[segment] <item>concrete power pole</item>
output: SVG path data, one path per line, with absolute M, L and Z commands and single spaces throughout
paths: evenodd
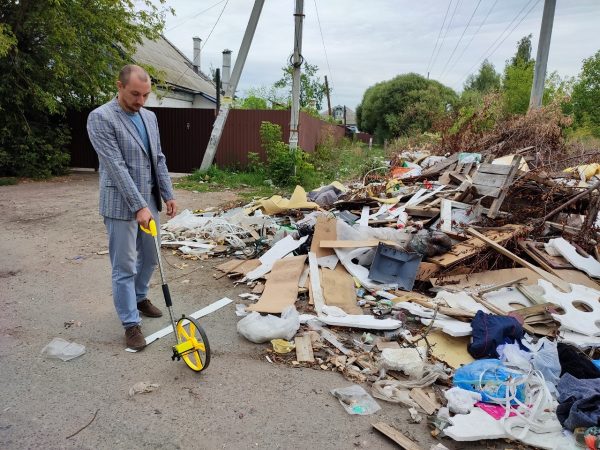
M 556 4 L 556 0 L 545 0 L 536 60 L 535 65 L 534 77 L 533 82 L 530 99 L 529 109 L 535 109 L 541 107 L 547 68 L 547 64 L 553 24 Z
M 325 74 L 324 79 L 325 83 L 326 93 L 328 108 L 328 116 L 331 117 L 332 115 L 331 105 L 330 96 L 330 91 L 327 77 Z
M 292 62 L 293 71 L 292 82 L 292 101 L 290 127 L 289 147 L 290 151 L 294 151 L 298 148 L 299 135 L 298 128 L 300 108 L 300 86 L 302 58 L 301 54 L 302 48 L 302 34 L 303 20 L 304 16 L 303 11 L 304 0 L 295 0 L 295 13 L 294 52 Z
M 213 162 L 233 99 L 248 53 L 256 28 L 265 0 L 255 0 L 248 24 L 235 62 L 231 76 L 222 100 L 221 107 L 213 125 L 212 132 L 199 170 L 208 170 L 211 166 Z

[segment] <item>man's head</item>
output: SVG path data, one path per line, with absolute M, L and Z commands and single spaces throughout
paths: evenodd
M 126 65 L 121 69 L 117 83 L 118 91 L 118 100 L 121 107 L 128 112 L 138 112 L 147 99 L 151 91 L 151 80 L 149 75 L 142 67 L 135 65 Z

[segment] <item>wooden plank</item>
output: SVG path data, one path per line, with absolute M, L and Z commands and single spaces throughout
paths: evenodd
M 479 239 L 498 252 L 511 259 L 524 267 L 531 269 L 543 278 L 555 285 L 560 289 L 566 292 L 570 292 L 570 284 L 566 282 L 546 271 L 530 263 L 509 251 L 492 240 L 472 228 L 468 228 L 467 233 Z
M 451 201 L 446 199 L 441 199 L 440 216 L 440 228 L 442 232 L 448 233 L 452 232 L 452 206 L 453 206 Z
M 247 260 L 233 259 L 229 261 L 227 261 L 219 265 L 214 267 L 214 269 L 221 271 L 225 273 L 229 273 L 244 263 Z
M 347 349 L 337 338 L 332 332 L 324 328 L 320 330 L 321 336 L 344 354 L 344 355 L 351 356 L 354 354 L 351 350 Z
M 309 267 L 309 271 L 311 287 L 312 298 L 314 303 L 314 307 L 316 312 L 318 316 L 321 316 L 323 307 L 325 304 L 320 279 L 319 269 L 317 261 L 316 256 L 313 252 L 308 252 Z M 296 280 L 296 286 L 298 281 Z M 300 273 L 298 277 L 299 279 Z
M 425 411 L 427 415 L 431 415 L 435 413 L 441 406 L 439 403 L 435 402 L 427 395 L 423 389 L 419 388 L 414 388 L 409 391 L 409 397 L 411 398 Z
M 480 186 L 497 187 L 499 188 L 504 186 L 506 182 L 507 175 L 488 174 L 484 173 L 477 172 L 473 178 L 473 185 Z
M 435 217 L 440 213 L 440 209 L 436 208 L 429 208 L 426 206 L 416 206 L 412 207 L 406 207 L 405 209 L 406 213 L 410 216 L 425 217 Z
M 300 336 L 296 336 L 295 338 L 296 360 L 299 362 L 315 362 L 313 351 L 310 335 L 305 334 Z
M 511 165 L 497 164 L 481 163 L 477 171 L 481 173 L 492 174 L 505 175 L 509 174 L 511 169 Z
M 469 258 L 482 251 L 486 246 L 484 242 L 474 237 L 462 242 L 454 245 L 449 252 L 438 256 L 428 258 L 428 261 L 435 263 L 445 268 L 451 265 Z M 507 241 L 512 238 L 524 228 L 518 225 L 511 225 L 498 230 L 490 230 L 484 231 L 484 235 L 495 242 L 500 243 Z
M 434 263 L 426 262 L 421 262 L 417 272 L 416 279 L 420 281 L 426 281 L 435 276 L 439 273 L 440 269 L 439 265 Z
M 496 198 L 499 196 L 501 190 L 499 188 L 495 188 L 486 186 L 478 185 L 473 184 L 473 188 L 478 195 L 483 196 L 487 196 L 491 197 Z
M 505 184 L 497 198 L 492 204 L 489 211 L 488 210 L 487 216 L 492 219 L 496 217 L 507 193 L 508 189 L 514 178 L 519 169 L 522 159 L 523 158 L 519 156 L 515 156 L 511 166 L 511 170 L 507 176 Z
M 552 256 L 545 251 L 544 244 L 540 242 L 530 241 L 519 241 L 519 246 L 529 255 L 545 269 L 553 274 L 553 270 L 549 270 L 543 266 L 541 261 L 551 269 L 571 269 L 575 268 L 562 256 Z
M 424 450 L 420 446 L 397 430 L 384 422 L 372 423 L 373 428 L 385 435 L 397 444 L 404 450 Z

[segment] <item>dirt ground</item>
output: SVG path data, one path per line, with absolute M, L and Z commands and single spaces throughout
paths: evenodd
M 411 424 L 406 408 L 379 400 L 382 410 L 371 416 L 349 416 L 328 391 L 353 384 L 337 373 L 269 364 L 264 357 L 265 346 L 249 343 L 237 334 L 234 306 L 243 287 L 235 288 L 226 277 L 215 281 L 212 268 L 224 260 L 192 261 L 182 270 L 166 264 L 170 285 L 176 311 L 191 313 L 225 296 L 235 302 L 202 319 L 212 347 L 212 361 L 207 371 L 197 375 L 180 362 L 170 361 L 171 340 L 165 337 L 136 354 L 125 352 L 123 332 L 112 305 L 109 258 L 96 252 L 108 249 L 105 229 L 97 210 L 98 190 L 96 174 L 81 172 L 55 180 L 0 187 L 0 230 L 0 380 L 0 448 L 197 448 L 201 449 L 298 448 L 362 448 L 377 449 L 396 448 L 392 442 L 371 428 L 371 423 L 383 420 L 414 439 L 426 450 L 434 443 L 426 424 Z M 85 345 L 86 355 L 67 362 L 46 359 L 40 355 L 42 348 L 56 336 Z M 216 206 L 235 199 L 234 192 L 200 193 L 177 191 L 179 209 Z M 128 389 L 139 380 L 160 384 L 155 392 L 129 397 Z M 167 325 L 167 318 L 144 320 L 143 329 L 147 335 Z M 164 306 L 157 273 L 149 295 L 156 305 Z M 162 255 L 172 264 L 183 262 L 165 250 Z M 444 444 L 451 449 L 468 447 L 445 439 Z M 65 322 L 73 320 L 82 324 L 65 328 Z M 93 422 L 74 436 L 67 438 L 90 422 L 96 412 Z M 488 448 L 484 442 L 467 448 Z

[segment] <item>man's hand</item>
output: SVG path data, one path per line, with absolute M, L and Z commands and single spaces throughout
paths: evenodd
M 137 223 L 147 229 L 149 228 L 149 222 L 153 217 L 151 212 L 149 208 L 148 207 L 144 207 L 136 212 L 136 219 Z
M 173 199 L 166 201 L 167 210 L 166 213 L 168 217 L 173 218 L 176 214 L 177 212 L 177 208 L 176 201 Z

